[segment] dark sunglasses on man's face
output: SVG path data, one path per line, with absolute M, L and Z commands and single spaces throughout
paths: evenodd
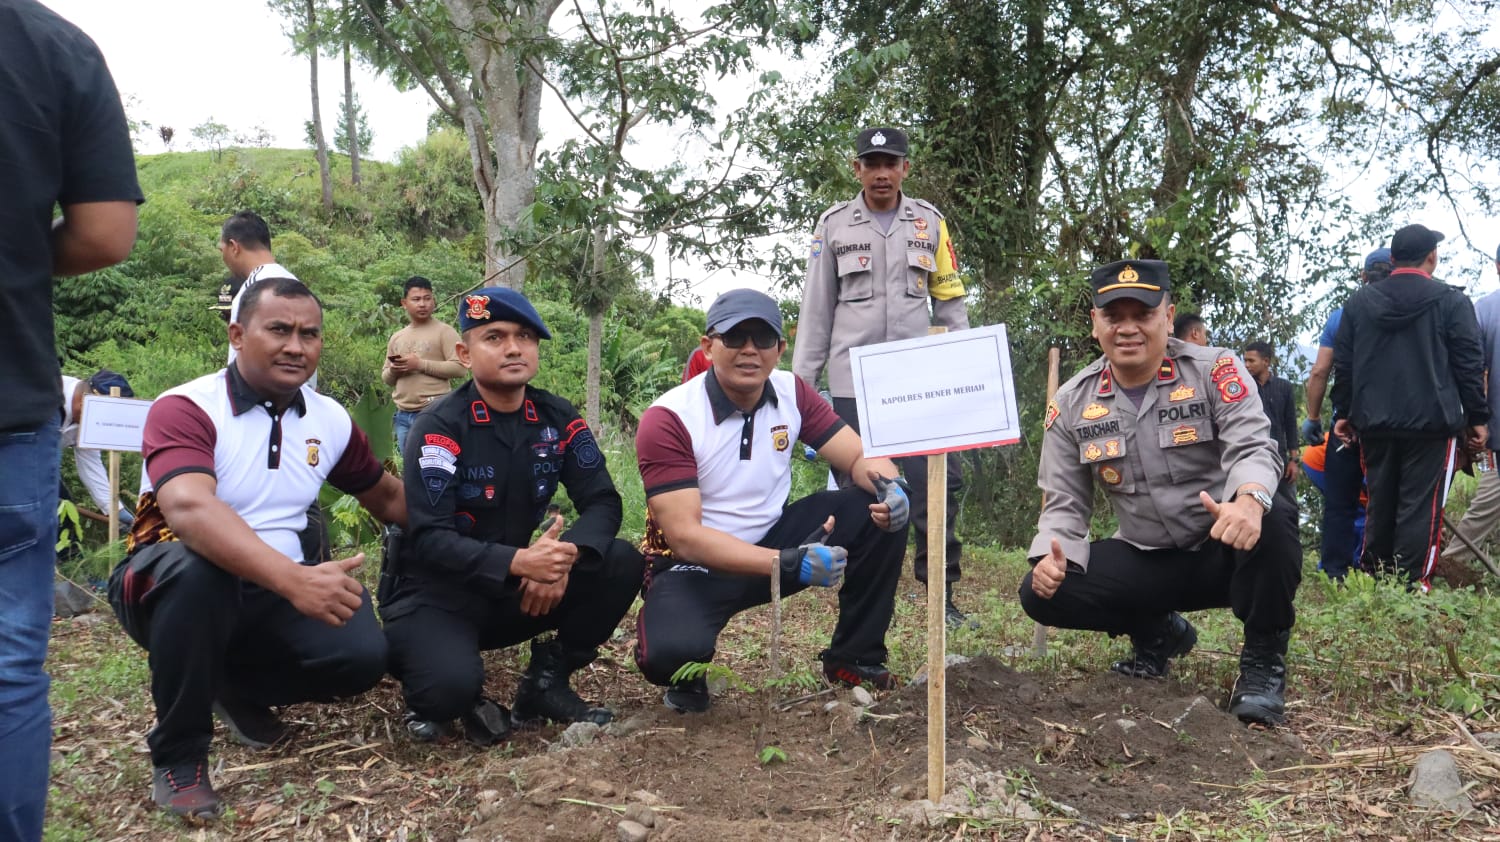
M 753 330 L 735 328 L 726 333 L 713 335 L 728 348 L 737 350 L 743 348 L 747 341 L 751 341 L 758 350 L 768 350 L 776 347 L 779 341 L 779 337 L 774 330 L 768 329 Z

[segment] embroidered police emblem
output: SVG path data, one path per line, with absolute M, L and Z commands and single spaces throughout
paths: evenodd
M 1239 377 L 1235 375 L 1224 380 L 1217 384 L 1223 403 L 1233 403 L 1241 401 L 1248 392 Z
M 1120 441 L 1116 439 L 1111 439 L 1105 442 L 1105 456 L 1111 458 L 1115 458 L 1121 455 Z
M 1103 451 L 1094 443 L 1089 443 L 1084 452 L 1085 458 L 1091 462 L 1099 460 L 1103 455 Z
M 1049 400 L 1044 421 L 1044 430 L 1050 428 L 1060 415 L 1060 408 L 1055 400 Z
M 859 256 L 858 259 L 859 265 L 863 268 L 867 268 L 870 262 L 870 258 L 867 256 Z
M 1193 388 L 1185 384 L 1169 392 L 1169 402 L 1179 402 L 1194 398 L 1196 393 Z
M 820 237 L 815 237 L 812 242 L 811 249 L 811 258 L 817 258 L 821 256 L 823 249 L 823 239 Z
M 1099 473 L 1100 479 L 1108 485 L 1117 485 L 1121 483 L 1122 479 L 1122 475 L 1114 466 L 1106 465 L 1100 468 Z
M 319 450 L 320 440 L 315 438 L 306 439 L 306 445 L 307 449 L 306 456 L 306 463 L 310 466 L 316 467 L 319 463 Z
M 1082 418 L 1086 420 L 1095 420 L 1106 416 L 1110 414 L 1110 410 L 1101 404 L 1091 403 L 1082 411 Z
M 884 146 L 887 142 L 887 140 L 883 133 L 877 132 L 870 138 L 870 144 L 873 146 Z
M 496 490 L 494 485 L 486 485 L 484 488 L 484 497 L 488 500 L 493 500 L 495 496 Z
M 916 218 L 913 223 L 915 229 L 919 232 L 925 232 L 929 225 L 929 224 L 925 218 Z M 919 238 L 925 239 L 927 238 L 919 234 Z
M 1119 283 L 1136 283 L 1139 279 L 1139 274 L 1132 266 L 1128 265 L 1121 270 L 1118 276 Z
M 1194 443 L 1199 440 L 1198 430 L 1194 427 L 1190 425 L 1182 425 L 1173 429 L 1172 434 L 1172 440 L 1175 445 Z
M 487 307 L 491 297 L 487 295 L 467 295 L 465 299 L 467 308 L 465 316 L 472 320 L 491 319 L 491 313 Z
M 918 263 L 925 269 L 931 270 L 933 267 L 933 260 L 926 254 L 921 254 L 918 259 Z
M 787 425 L 780 425 L 772 428 L 772 441 L 774 449 L 778 452 L 786 451 L 790 445 L 789 431 Z
M 924 226 L 915 231 L 915 239 L 925 241 L 930 239 L 930 235 L 924 230 L 925 226 Z

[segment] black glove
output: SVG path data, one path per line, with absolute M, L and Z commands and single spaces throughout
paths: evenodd
M 826 531 L 820 526 L 799 546 L 780 550 L 780 567 L 783 572 L 796 575 L 802 584 L 833 588 L 841 582 L 847 562 L 848 551 L 843 547 L 826 545 L 822 542 L 827 536 Z

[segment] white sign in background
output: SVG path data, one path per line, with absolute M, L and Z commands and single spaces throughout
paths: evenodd
M 855 348 L 850 354 L 864 453 L 869 456 L 906 456 L 947 452 L 1010 444 L 1020 440 L 1020 425 L 1005 326 L 1001 324 Z
M 153 402 L 149 400 L 92 395 L 84 397 L 79 427 L 78 447 L 101 450 L 140 452 L 142 445 L 143 429 L 147 414 Z

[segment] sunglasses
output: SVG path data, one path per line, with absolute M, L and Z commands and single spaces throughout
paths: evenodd
M 743 348 L 747 341 L 753 342 L 755 348 L 761 350 L 768 350 L 774 348 L 778 345 L 780 338 L 774 330 L 768 329 L 753 330 L 736 328 L 722 334 L 712 334 L 710 338 L 717 338 L 728 348 L 737 350 Z

